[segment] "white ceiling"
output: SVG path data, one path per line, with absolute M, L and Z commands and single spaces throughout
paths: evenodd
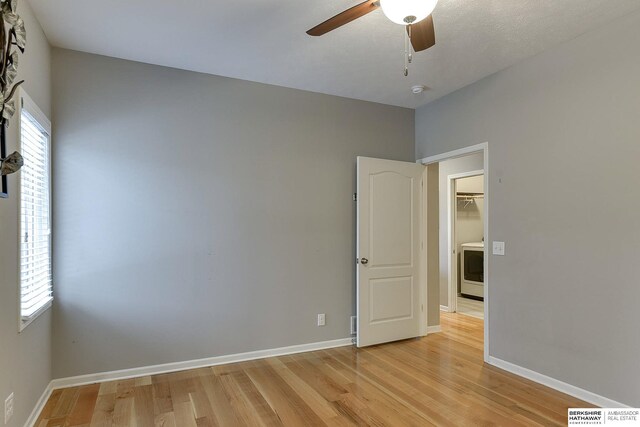
M 412 108 L 422 105 L 526 58 L 640 8 L 640 0 L 440 0 L 434 14 L 437 42 L 435 47 L 415 55 L 409 77 L 403 77 L 403 29 L 386 19 L 380 10 L 321 37 L 306 36 L 306 30 L 362 0 L 110 0 L 29 0 L 51 43 L 55 46 L 149 63 Z M 424 84 L 432 89 L 420 95 L 412 95 L 410 88 L 416 84 Z

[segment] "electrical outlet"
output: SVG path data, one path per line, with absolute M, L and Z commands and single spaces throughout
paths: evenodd
M 5 402 L 4 411 L 4 420 L 5 424 L 8 424 L 11 419 L 13 415 L 14 409 L 14 394 L 12 393 L 6 398 Z
M 493 243 L 493 252 L 492 250 L 493 255 L 504 256 L 505 254 L 505 242 L 495 241 Z
M 353 335 L 357 334 L 357 317 L 355 316 L 351 316 L 350 321 L 350 333 Z
M 326 322 L 326 319 L 325 314 L 318 314 L 317 321 L 317 325 L 320 326 L 325 326 Z

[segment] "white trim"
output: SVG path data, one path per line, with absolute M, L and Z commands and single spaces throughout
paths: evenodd
M 440 305 L 440 310 L 445 312 L 449 312 L 449 307 L 442 305 Z
M 455 184 L 455 180 L 470 177 L 484 175 L 484 169 L 447 175 L 447 182 L 447 248 L 448 252 L 447 256 L 448 262 L 448 301 L 450 312 L 457 312 L 457 284 L 458 280 L 457 267 L 457 253 L 453 256 L 454 245 L 457 240 L 455 226 L 457 212 L 456 199 L 457 188 Z M 487 252 L 485 247 L 485 256 L 487 256 Z
M 627 408 L 628 406 L 610 399 L 542 374 L 500 359 L 490 355 L 488 363 L 496 367 L 559 391 L 600 407 L 607 408 Z
M 49 297 L 47 302 L 35 312 L 27 318 L 20 316 L 19 329 L 20 334 L 28 326 L 39 318 L 39 316 L 52 307 L 53 297 Z
M 433 326 L 428 326 L 427 329 L 427 334 L 437 333 L 442 332 L 442 328 L 441 325 L 437 325 Z
M 489 220 L 490 210 L 489 195 L 490 197 L 489 175 L 490 171 L 489 166 L 489 145 L 487 141 L 483 143 L 424 158 L 416 161 L 425 165 L 439 162 L 445 160 L 464 156 L 478 152 L 483 152 L 484 184 L 484 198 L 485 202 L 484 233 L 486 246 L 490 245 L 491 240 L 490 237 Z M 484 361 L 488 363 L 489 359 L 490 340 L 489 339 L 490 333 L 489 310 L 489 278 L 490 274 L 489 263 L 489 256 L 485 256 L 484 259 L 484 323 Z M 485 254 L 489 253 L 485 250 Z
M 423 158 L 416 161 L 416 163 L 420 163 L 426 165 L 464 156 L 485 150 L 488 148 L 488 142 L 478 144 L 436 155 Z M 485 167 L 486 170 L 486 164 Z
M 489 320 L 489 251 L 486 250 L 491 241 L 489 231 L 489 208 L 491 205 L 489 202 L 489 143 L 486 142 L 482 144 L 483 146 L 484 158 L 482 162 L 482 166 L 484 170 L 484 239 L 485 243 L 484 272 L 484 360 L 489 360 L 489 331 L 491 324 Z
M 37 420 L 39 416 L 50 397 L 52 393 L 53 389 L 51 383 L 49 383 L 32 411 L 24 425 L 24 427 L 34 427 Z
M 49 136 L 51 138 L 52 128 L 51 121 L 26 92 L 22 87 L 19 91 L 19 96 L 22 101 L 17 109 L 16 113 L 20 113 L 22 109 L 27 110 L 32 117 L 37 121 L 40 126 L 42 126 Z
M 201 359 L 134 368 L 65 378 L 55 379 L 50 383 L 53 390 L 62 388 L 80 386 L 100 382 L 127 379 L 139 377 L 219 365 L 293 354 L 352 345 L 352 337 L 340 339 L 264 350 L 260 350 L 236 354 L 219 356 Z
M 490 344 L 489 336 L 490 332 L 489 311 L 489 263 L 490 253 L 487 249 L 491 243 L 489 225 L 490 204 L 489 201 L 489 151 L 488 142 L 483 144 L 484 194 L 484 231 L 485 243 L 484 270 L 484 356 L 483 354 L 484 360 L 488 360 L 490 356 L 489 348 Z

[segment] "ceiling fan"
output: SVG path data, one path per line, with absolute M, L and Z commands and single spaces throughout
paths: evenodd
M 408 45 L 410 43 L 415 52 L 423 51 L 435 45 L 435 33 L 433 19 L 431 14 L 435 8 L 438 0 L 367 0 L 338 14 L 307 31 L 310 36 L 320 36 L 338 28 L 352 21 L 381 8 L 386 16 L 393 22 L 406 27 L 405 40 L 405 76 L 408 75 L 408 65 L 412 59 L 412 52 Z

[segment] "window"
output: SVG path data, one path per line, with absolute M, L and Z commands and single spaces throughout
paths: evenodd
M 50 177 L 50 123 L 46 117 L 23 91 L 21 95 L 20 128 L 21 153 L 24 159 L 24 165 L 21 170 L 20 178 L 20 297 L 21 329 L 25 327 L 50 306 L 52 299 L 51 248 Z

